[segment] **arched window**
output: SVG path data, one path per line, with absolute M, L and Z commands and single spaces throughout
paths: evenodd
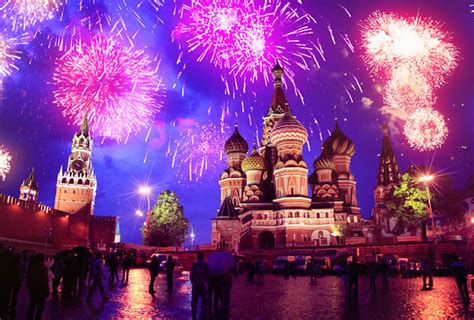
M 321 231 L 319 231 L 318 234 L 318 238 L 323 238 L 324 237 L 324 233 Z
M 86 181 L 85 179 L 85 185 L 89 185 L 90 183 L 91 182 L 87 179 Z
M 72 177 L 69 181 L 69 184 L 74 184 L 74 180 Z
M 79 179 L 78 182 L 79 185 L 82 185 L 83 183 L 82 179 Z
M 62 183 L 67 183 L 67 179 L 65 178 L 63 178 L 62 181 Z

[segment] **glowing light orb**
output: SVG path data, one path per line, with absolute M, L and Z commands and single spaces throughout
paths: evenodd
M 152 62 L 144 51 L 118 45 L 117 41 L 111 38 L 95 37 L 89 45 L 83 44 L 70 49 L 58 62 L 53 76 L 55 103 L 63 108 L 63 115 L 71 119 L 73 123 L 79 125 L 87 115 L 89 119 L 91 131 L 97 135 L 115 139 L 119 142 L 125 141 L 130 134 L 135 134 L 153 122 L 155 114 L 162 105 L 161 96 L 161 83 L 157 75 L 157 69 L 152 68 Z
M 181 132 L 180 137 L 174 143 L 174 150 L 169 150 L 167 155 L 172 157 L 172 167 L 176 168 L 178 177 L 183 181 L 192 181 L 196 182 L 201 180 L 213 170 L 219 167 L 224 157 L 223 147 L 228 136 L 228 128 L 226 128 L 212 124 L 200 124 L 192 121 L 191 125 L 189 125 Z
M 20 57 L 21 52 L 17 49 L 17 45 L 26 44 L 27 35 L 22 35 L 19 37 L 11 37 L 5 32 L 0 32 L 0 79 L 3 77 L 8 76 L 15 70 L 19 70 L 15 63 Z
M 397 15 L 375 12 L 362 24 L 362 38 L 366 63 L 374 73 L 384 73 L 388 79 L 391 75 L 393 67 L 404 65 L 413 72 L 422 74 L 424 78 L 428 80 L 432 86 L 436 87 L 440 86 L 455 67 L 458 55 L 458 50 L 450 41 L 449 35 L 440 29 L 440 24 L 421 17 L 403 18 Z
M 25 30 L 42 22 L 53 18 L 62 4 L 59 0 L 0 0 L 0 13 L 3 19 L 10 22 L 13 30 Z
M 10 163 L 12 159 L 7 149 L 0 145 L 0 177 L 4 182 L 5 180 L 7 175 L 10 171 L 11 168 Z
M 415 149 L 422 151 L 434 150 L 441 147 L 444 143 L 448 133 L 445 121 L 442 115 L 437 111 L 430 108 L 423 108 L 417 110 L 410 115 L 404 126 L 404 133 L 410 146 Z

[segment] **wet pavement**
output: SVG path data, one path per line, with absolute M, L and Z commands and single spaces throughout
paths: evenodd
M 319 277 L 317 285 L 311 284 L 308 277 L 301 277 L 286 279 L 279 276 L 267 275 L 264 284 L 247 283 L 245 275 L 241 275 L 233 281 L 230 319 L 464 319 L 474 319 L 474 307 L 464 308 L 453 278 L 447 277 L 435 278 L 434 289 L 430 291 L 421 291 L 421 278 L 402 279 L 398 278 L 390 278 L 390 290 L 382 289 L 380 285 L 374 293 L 370 293 L 368 279 L 360 278 L 359 302 L 347 301 L 341 279 L 334 276 Z M 135 269 L 130 272 L 129 285 L 117 285 L 109 293 L 109 300 L 102 302 L 98 291 L 91 303 L 86 303 L 84 296 L 72 301 L 48 299 L 44 315 L 44 319 L 189 319 L 191 312 L 190 304 L 191 296 L 191 288 L 187 273 L 175 276 L 175 291 L 171 294 L 166 293 L 166 279 L 161 273 L 155 284 L 156 293 L 154 297 L 148 294 L 149 273 L 144 269 Z M 28 301 L 26 289 L 22 288 L 18 302 L 17 319 L 25 319 Z

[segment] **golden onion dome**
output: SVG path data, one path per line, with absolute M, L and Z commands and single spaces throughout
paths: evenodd
M 330 169 L 333 170 L 335 169 L 334 163 L 331 158 L 330 158 L 325 154 L 323 153 L 314 161 L 313 166 L 315 171 L 326 169 Z
M 287 112 L 276 124 L 272 130 L 271 135 L 271 142 L 275 145 L 283 141 L 298 141 L 303 145 L 307 140 L 308 134 L 305 128 L 291 113 Z
M 254 148 L 250 156 L 246 157 L 242 162 L 242 169 L 245 173 L 246 172 L 250 170 L 258 170 L 262 171 L 266 170 L 266 163 L 264 158 L 260 155 L 260 153 L 259 155 L 254 145 Z
M 248 144 L 244 138 L 239 133 L 237 125 L 236 124 L 234 132 L 230 138 L 225 142 L 225 146 L 224 147 L 226 154 L 235 153 L 242 153 L 246 154 L 248 151 Z
M 335 127 L 330 137 L 324 142 L 323 147 L 323 152 L 326 156 L 331 157 L 335 155 L 346 155 L 352 157 L 355 152 L 355 146 L 353 142 L 345 135 L 339 127 L 337 120 L 336 121 Z

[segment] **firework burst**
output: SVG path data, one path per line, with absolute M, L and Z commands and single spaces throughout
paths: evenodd
M 130 134 L 135 134 L 152 123 L 155 114 L 163 102 L 159 99 L 162 92 L 161 83 L 157 75 L 159 63 L 155 61 L 157 67 L 152 69 L 152 62 L 144 51 L 121 46 L 112 38 L 97 37 L 92 40 L 90 45 L 83 44 L 68 51 L 58 62 L 53 77 L 55 88 L 55 103 L 63 108 L 63 115 L 71 119 L 73 123 L 78 124 L 87 116 L 90 120 L 92 132 L 100 136 L 113 138 L 120 142 L 126 140 Z
M 0 13 L 5 21 L 9 21 L 13 30 L 15 31 L 20 30 L 25 30 L 42 22 L 53 18 L 63 3 L 57 0 L 0 0 Z
M 6 177 L 10 170 L 11 169 L 10 162 L 12 159 L 7 149 L 0 145 L 0 177 L 4 182 L 6 178 Z
M 15 63 L 20 57 L 21 52 L 17 48 L 19 45 L 26 44 L 27 36 L 23 35 L 19 37 L 13 37 L 9 36 L 6 32 L 0 32 L 0 79 L 3 77 L 8 76 L 15 70 L 19 70 Z
M 404 65 L 414 73 L 421 73 L 430 83 L 434 87 L 440 86 L 455 67 L 458 55 L 458 50 L 450 41 L 449 35 L 440 29 L 440 24 L 420 17 L 415 17 L 406 19 L 393 14 L 375 12 L 362 24 L 362 39 L 365 52 L 365 60 L 370 69 L 378 76 L 382 73 L 387 78 L 391 77 L 394 66 Z
M 223 159 L 224 144 L 228 135 L 228 128 L 224 126 L 216 126 L 212 123 L 208 124 L 199 124 L 193 121 L 180 130 L 181 132 L 179 139 L 174 142 L 174 150 L 171 150 L 171 145 L 168 149 L 167 155 L 172 157 L 172 167 L 176 168 L 177 174 L 182 180 L 197 181 L 201 180 L 205 173 L 219 166 Z
M 444 144 L 448 131 L 444 118 L 439 112 L 430 108 L 423 108 L 417 110 L 410 115 L 404 126 L 404 133 L 411 147 L 418 150 L 423 151 L 433 150 L 438 148 Z

